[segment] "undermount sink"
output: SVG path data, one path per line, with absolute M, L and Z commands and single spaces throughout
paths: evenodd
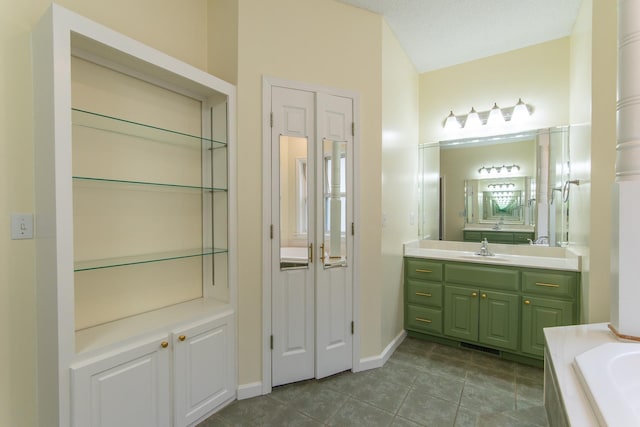
M 510 262 L 510 259 L 499 255 L 481 255 L 472 253 L 470 254 L 465 254 L 458 256 L 460 258 L 477 261 L 482 261 L 503 262 Z

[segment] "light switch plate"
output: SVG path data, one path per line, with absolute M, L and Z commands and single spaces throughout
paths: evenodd
M 20 239 L 33 239 L 33 214 L 12 214 L 11 219 L 11 237 L 13 240 Z

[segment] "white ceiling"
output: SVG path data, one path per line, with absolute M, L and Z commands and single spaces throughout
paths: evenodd
M 344 3 L 372 11 L 383 16 L 419 72 L 426 72 L 517 49 L 568 36 L 571 32 L 582 0 L 338 0 Z

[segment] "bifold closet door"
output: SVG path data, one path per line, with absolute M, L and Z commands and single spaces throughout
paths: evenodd
M 314 165 L 315 93 L 274 87 L 272 93 L 272 106 L 273 122 L 271 143 L 272 185 L 272 276 L 272 386 L 313 378 L 315 374 L 315 305 L 313 241 L 312 236 L 313 228 L 309 228 L 309 221 L 315 211 L 314 200 L 313 169 Z
M 352 365 L 352 315 L 353 203 L 351 199 L 353 167 L 353 106 L 351 99 L 314 92 L 275 87 L 272 90 L 272 112 L 273 120 L 271 144 L 272 220 L 271 292 L 272 296 L 272 386 L 313 378 L 320 378 L 349 369 Z

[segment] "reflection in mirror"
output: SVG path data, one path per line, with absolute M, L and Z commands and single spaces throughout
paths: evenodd
M 568 238 L 568 202 L 559 201 L 556 189 L 569 177 L 569 127 L 558 127 L 515 134 L 441 142 L 421 145 L 419 149 L 419 235 L 420 239 L 464 240 L 464 230 L 469 228 L 490 229 L 497 223 L 506 229 L 535 233 L 535 238 L 547 236 L 550 244 L 557 245 Z M 478 183 L 485 179 L 497 179 L 505 183 L 516 176 L 525 181 L 510 198 L 500 199 L 486 193 L 489 189 L 478 189 Z M 510 172 L 508 165 L 519 165 L 520 171 L 513 167 Z M 507 170 L 503 167 L 492 165 L 507 165 Z
M 340 266 L 346 266 L 346 208 L 347 204 L 346 181 L 347 172 L 345 167 L 348 163 L 346 157 L 346 142 L 323 139 L 323 178 L 324 185 L 323 232 L 324 237 L 321 247 L 322 259 L 324 268 L 330 268 Z
M 308 154 L 308 142 L 306 138 L 282 136 L 281 134 L 279 143 L 280 159 L 279 180 L 280 202 L 280 270 L 307 268 L 311 250 L 308 237 L 309 202 L 308 197 L 309 184 L 307 164 Z
M 531 178 L 527 177 L 507 177 L 503 178 L 494 178 L 471 180 L 465 182 L 467 201 L 465 208 L 467 212 L 467 224 L 512 224 L 522 225 L 531 221 L 531 216 L 525 208 L 526 205 L 533 206 L 528 189 Z M 477 193 L 477 197 L 472 196 Z

